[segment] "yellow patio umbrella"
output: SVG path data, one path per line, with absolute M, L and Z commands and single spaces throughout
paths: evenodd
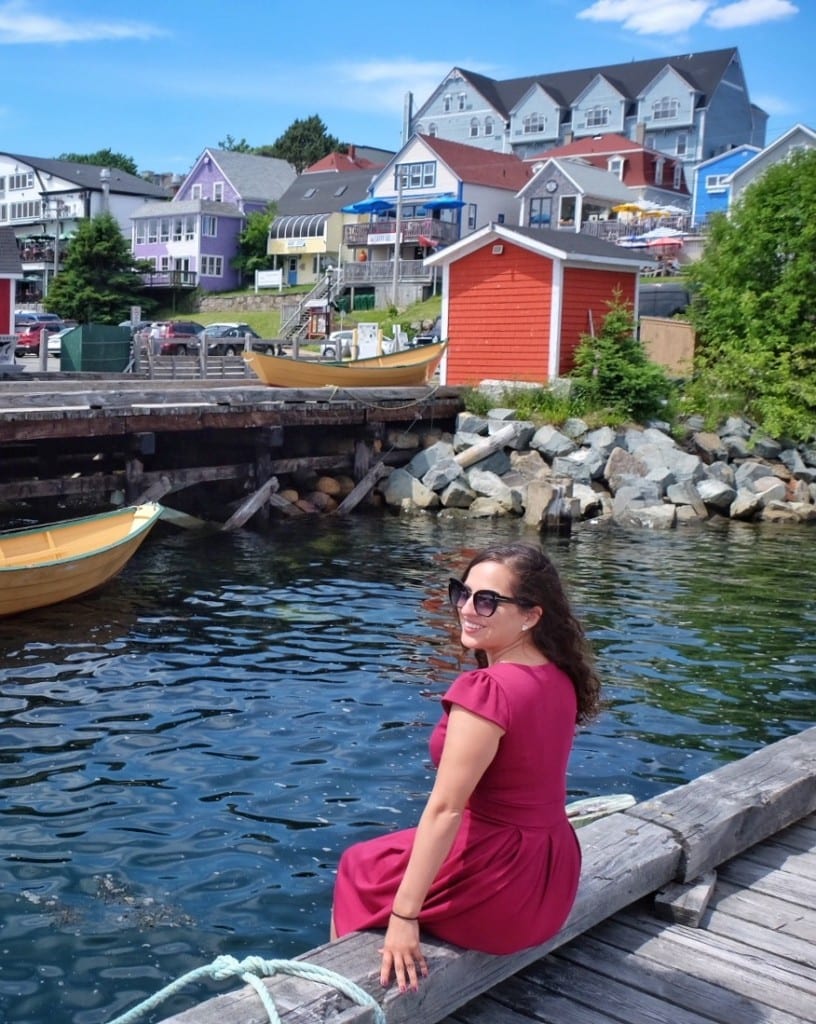
M 613 207 L 612 211 L 616 213 L 626 213 L 639 214 L 645 212 L 638 204 L 630 202 L 626 202 Z

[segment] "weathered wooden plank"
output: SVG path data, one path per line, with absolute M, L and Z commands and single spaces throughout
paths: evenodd
M 332 515 L 341 516 L 349 514 L 370 492 L 379 480 L 388 474 L 388 468 L 381 462 L 376 462 L 334 511 Z
M 249 497 L 243 503 L 221 528 L 222 532 L 230 532 L 243 526 L 268 500 L 271 495 L 279 489 L 279 480 L 275 477 L 270 477 Z
M 454 456 L 454 460 L 463 468 L 467 468 L 482 460 L 502 448 L 512 440 L 515 435 L 515 429 L 512 425 L 500 429 L 495 434 L 481 442 L 470 447 Z
M 751 862 L 748 858 L 742 857 L 723 866 L 720 871 L 724 879 L 743 886 L 750 886 L 758 891 L 783 899 L 788 899 L 812 910 L 816 910 L 816 884 L 813 880 L 799 877 L 792 873 L 768 870 L 767 866 Z
M 725 913 L 733 917 L 756 923 L 779 932 L 802 938 L 816 949 L 816 918 L 805 909 L 790 900 L 784 900 L 756 890 L 750 890 L 726 880 L 719 875 L 712 908 Z
M 785 870 L 801 877 L 816 881 L 816 850 L 810 851 L 793 851 L 784 845 L 767 842 L 749 850 L 743 855 L 745 859 L 751 862 Z
M 690 881 L 816 809 L 816 726 L 799 734 L 770 745 L 673 790 L 638 805 L 623 813 L 666 827 L 675 833 L 683 849 L 680 881 Z
M 682 924 L 691 927 L 697 927 L 707 907 L 716 883 L 716 872 L 710 871 L 691 883 L 671 883 L 657 892 L 654 901 L 654 911 L 658 918 Z
M 705 929 L 711 935 L 718 935 L 768 953 L 806 968 L 813 969 L 816 952 L 811 942 L 798 936 L 776 930 L 756 921 L 736 917 L 713 906 L 705 916 Z M 814 987 L 814 996 L 816 999 L 816 981 Z

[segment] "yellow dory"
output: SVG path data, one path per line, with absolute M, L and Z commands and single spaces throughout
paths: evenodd
M 43 526 L 0 534 L 0 616 L 7 616 L 67 600 L 96 589 L 118 574 L 134 554 L 162 514 L 162 506 L 157 503 L 146 503 L 109 512 Z

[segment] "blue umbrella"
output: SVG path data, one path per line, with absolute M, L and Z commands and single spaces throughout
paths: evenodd
M 369 213 L 382 212 L 393 209 L 396 205 L 392 201 L 378 197 L 372 196 L 342 208 L 342 212 L 357 213 Z
M 423 201 L 421 204 L 423 208 L 428 210 L 441 209 L 456 209 L 464 207 L 466 202 L 451 195 L 449 196 L 441 196 Z

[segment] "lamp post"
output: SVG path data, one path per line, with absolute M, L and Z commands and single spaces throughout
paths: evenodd
M 325 335 L 328 340 L 331 332 L 331 304 L 334 267 L 329 264 L 326 268 L 326 302 L 324 322 L 325 330 Z

